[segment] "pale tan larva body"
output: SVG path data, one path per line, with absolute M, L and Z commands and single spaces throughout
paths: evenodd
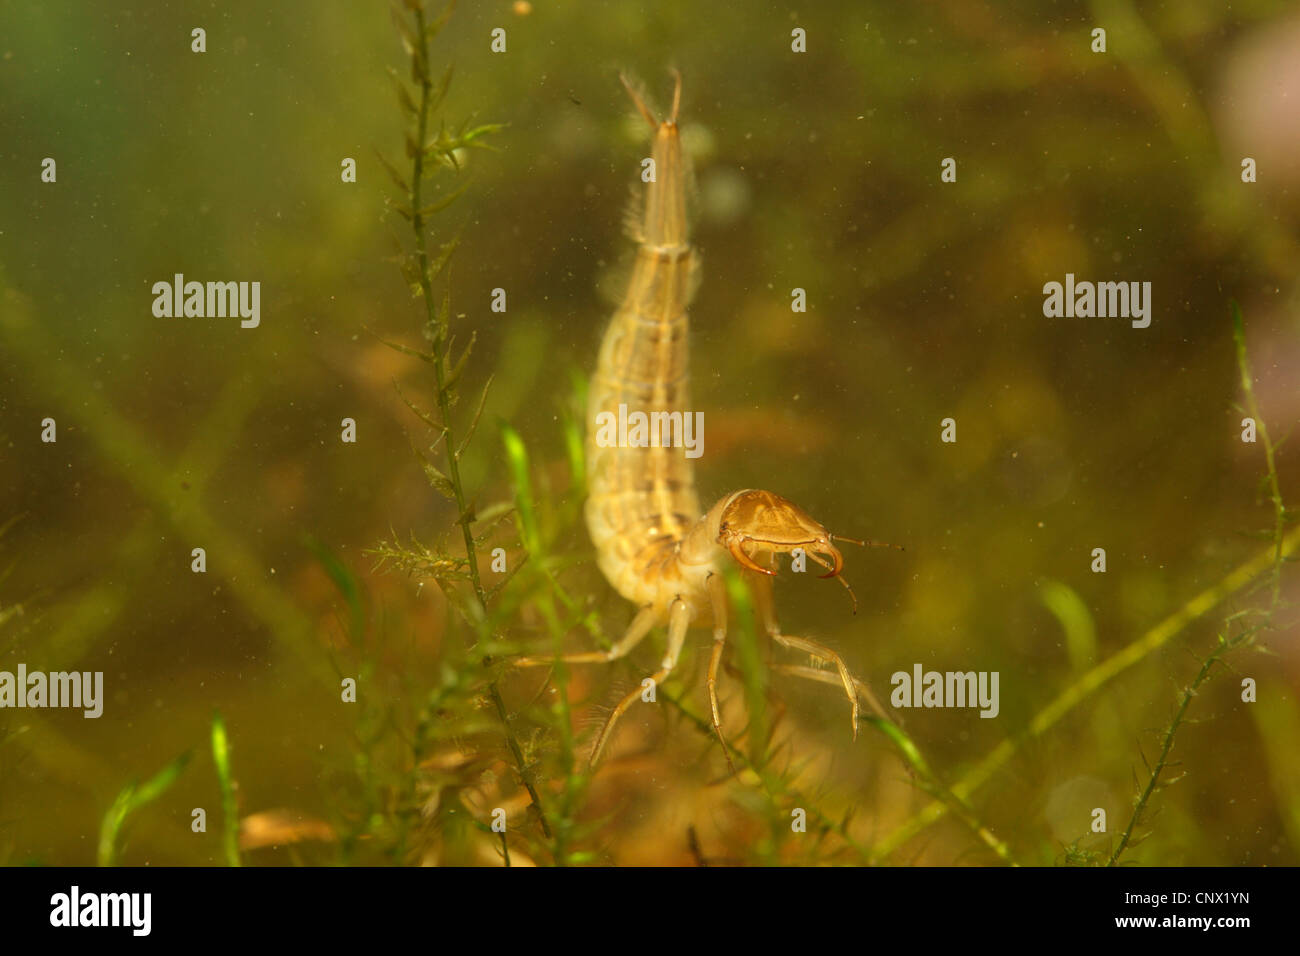
M 596 423 L 603 412 L 618 417 L 620 406 L 646 413 L 690 413 L 688 311 L 698 260 L 690 244 L 686 211 L 686 173 L 677 121 L 680 93 L 679 76 L 669 119 L 658 121 L 629 86 L 629 92 L 653 131 L 653 180 L 647 184 L 643 211 L 636 228 L 637 251 L 627 291 L 603 338 L 589 390 L 586 451 L 588 492 L 585 515 L 601 570 L 618 592 L 640 609 L 625 634 L 610 650 L 565 656 L 574 663 L 616 660 L 630 652 L 655 625 L 668 624 L 667 651 L 652 679 L 659 684 L 674 667 L 691 624 L 712 625 L 715 640 L 707 680 L 714 726 L 730 763 L 730 753 L 721 732 L 716 683 L 726 631 L 726 600 L 720 571 L 723 561 L 733 559 L 751 574 L 765 628 L 774 640 L 833 665 L 850 701 L 855 735 L 861 684 L 854 680 L 838 655 L 818 643 L 781 634 L 772 611 L 769 575 L 775 574 L 775 553 L 801 549 L 837 577 L 843 560 L 828 531 L 792 503 L 772 493 L 747 489 L 726 495 L 701 516 L 692 463 L 681 446 L 622 447 L 598 441 Z M 594 746 L 590 762 L 596 762 L 616 720 L 642 694 L 640 687 L 617 704 Z M 791 672 L 823 681 L 830 673 L 791 667 Z M 545 658 L 523 658 L 520 665 L 547 664 Z M 764 565 L 754 559 L 762 553 L 771 556 Z
M 604 335 L 589 387 L 586 448 L 588 499 L 584 513 L 602 572 L 621 595 L 639 606 L 658 605 L 666 612 L 671 591 L 688 591 L 697 598 L 698 582 L 688 581 L 677 549 L 701 515 L 691 462 L 680 447 L 600 447 L 594 422 L 603 411 L 617 416 L 620 406 L 649 413 L 689 411 L 688 312 L 697 260 L 688 238 L 683 160 L 678 128 L 673 120 L 656 125 L 652 153 L 654 181 L 649 184 L 637 233 L 638 247 L 627 290 Z

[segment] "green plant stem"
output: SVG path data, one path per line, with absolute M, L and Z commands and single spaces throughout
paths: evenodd
M 568 628 L 560 619 L 556 606 L 556 597 L 575 615 L 581 611 L 563 590 L 551 570 L 550 538 L 543 536 L 534 508 L 528 451 L 521 436 L 508 424 L 502 423 L 501 432 L 514 491 L 516 528 L 528 559 L 529 578 L 542 586 L 536 597 L 537 606 L 551 636 L 557 659 L 553 676 L 556 698 L 552 707 L 560 745 L 560 759 L 564 777 L 555 824 L 552 856 L 557 865 L 564 866 L 570 863 L 570 838 L 575 826 L 574 818 L 580 802 L 585 775 L 576 770 L 576 752 L 571 720 L 571 706 L 568 694 L 568 670 L 561 659 L 562 643 Z
M 1234 300 L 1231 304 L 1234 343 L 1242 387 L 1246 400 L 1248 413 L 1255 423 L 1264 450 L 1271 503 L 1273 507 L 1274 517 L 1273 535 L 1274 553 L 1271 608 L 1276 608 L 1280 602 L 1281 569 L 1283 562 L 1283 546 L 1286 512 L 1281 493 L 1275 457 L 1275 450 L 1260 412 L 1254 390 L 1245 341 L 1244 324 L 1238 304 Z
M 1161 775 L 1167 766 L 1176 734 L 1182 723 L 1193 699 L 1202 685 L 1208 678 L 1213 667 L 1225 653 L 1243 644 L 1254 632 L 1248 631 L 1230 640 L 1221 639 L 1219 644 L 1205 660 L 1193 681 L 1184 691 L 1174 716 L 1164 735 L 1159 756 L 1141 793 L 1126 827 L 1105 865 L 1114 866 L 1131 841 L 1132 835 L 1150 799 L 1157 787 Z
M 778 797 L 805 810 L 808 817 L 824 830 L 835 833 L 865 861 L 872 861 L 874 853 L 850 834 L 846 825 L 832 820 L 823 811 L 788 784 L 778 775 L 756 765 L 745 752 L 737 748 L 732 748 L 732 756 L 738 766 L 751 771 L 757 776 L 768 796 L 774 800 Z M 713 745 L 717 745 L 717 737 L 710 722 L 687 706 L 682 699 L 660 689 L 659 696 L 670 704 L 703 736 Z
M 1234 570 L 1212 587 L 1205 589 L 1131 643 L 1084 674 L 1035 715 L 1020 734 L 1002 742 L 952 787 L 952 793 L 961 800 L 968 800 L 975 790 L 984 785 L 1026 742 L 1043 736 L 1066 714 L 1111 680 L 1166 644 L 1228 597 L 1246 587 L 1275 563 L 1275 549 L 1271 546 Z M 950 809 L 945 803 L 936 799 L 887 836 L 877 848 L 881 854 L 888 855 L 944 816 Z M 1284 559 L 1300 547 L 1300 529 L 1283 538 L 1280 556 Z
M 1272 532 L 1273 546 L 1271 602 L 1265 617 L 1271 616 L 1280 603 L 1280 590 L 1286 510 L 1281 494 L 1273 446 L 1256 400 L 1245 341 L 1244 324 L 1239 307 L 1235 301 L 1230 303 L 1236 359 L 1249 414 L 1254 421 L 1264 451 L 1274 519 Z M 1221 637 L 1219 645 L 1205 660 L 1195 678 L 1182 695 L 1174 717 L 1164 735 L 1159 756 L 1138 799 L 1121 838 L 1108 859 L 1106 866 L 1114 866 L 1131 841 L 1133 832 L 1138 824 L 1168 762 L 1176 734 L 1197 691 L 1208 678 L 1214 665 L 1226 653 L 1251 639 L 1258 628 L 1248 630 L 1231 639 Z M 1224 626 L 1231 627 L 1231 620 Z
M 1011 866 L 1019 866 L 1007 844 L 996 836 L 987 825 L 982 822 L 975 810 L 965 798 L 959 796 L 944 784 L 930 767 L 916 744 L 897 724 L 877 717 L 864 718 L 892 742 L 902 757 L 920 777 L 920 787 L 945 804 L 971 832 L 987 846 L 1004 862 Z
M 417 7 L 414 16 L 422 47 L 418 54 L 422 61 L 420 81 L 421 98 L 418 119 L 417 147 L 413 161 L 411 192 L 412 223 L 419 266 L 419 283 L 430 328 L 436 328 L 440 323 L 434 303 L 424 220 L 421 210 L 422 183 L 425 173 L 425 145 L 428 129 L 429 106 L 433 88 L 428 70 L 423 7 Z M 479 608 L 486 614 L 487 598 L 483 588 L 476 559 L 476 549 L 471 530 L 459 465 L 458 447 L 451 412 L 450 395 L 445 383 L 446 378 L 444 345 L 447 339 L 434 334 L 431 349 L 437 392 L 437 401 L 444 433 L 443 440 L 449 477 L 458 511 L 458 523 L 462 529 L 470 577 Z
M 428 68 L 428 41 L 423 4 L 416 4 L 414 14 L 418 46 L 412 55 L 418 58 L 420 97 L 410 193 L 412 225 L 418 262 L 418 280 L 430 329 L 436 331 L 431 337 L 432 363 L 437 388 L 436 397 L 443 430 L 442 438 L 450 483 L 458 512 L 457 522 L 461 527 L 466 553 L 467 567 L 476 604 L 474 624 L 477 634 L 469 643 L 469 651 L 474 651 L 482 640 L 490 636 L 487 613 L 488 599 L 482 584 L 459 464 L 459 448 L 451 414 L 451 396 L 446 384 L 445 351 L 446 335 L 435 334 L 441 323 L 434 302 L 424 218 L 421 212 L 422 183 L 425 175 L 426 143 L 433 85 Z M 488 696 L 505 730 L 506 741 L 520 778 L 528 793 L 544 834 L 550 840 L 551 832 L 536 785 L 509 721 L 509 715 L 496 680 L 490 676 L 487 683 Z M 482 665 L 491 668 L 492 658 L 484 655 Z
M 231 867 L 241 867 L 238 837 L 239 829 L 238 809 L 234 791 L 234 783 L 230 763 L 230 746 L 223 719 L 218 712 L 213 718 L 211 726 L 211 744 L 222 800 L 222 843 L 227 865 Z
M 930 767 L 914 740 L 898 725 L 882 716 L 862 718 L 887 738 L 919 778 L 919 788 L 944 802 L 972 832 L 1006 863 L 1013 866 L 1018 865 L 1005 842 L 996 837 L 980 819 L 969 802 L 955 795 L 939 778 Z M 797 665 L 778 665 L 780 671 L 840 687 L 840 679 L 832 672 L 813 667 Z M 866 684 L 855 679 L 857 694 L 879 713 L 883 713 Z

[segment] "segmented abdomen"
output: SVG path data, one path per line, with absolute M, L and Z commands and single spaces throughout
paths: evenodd
M 691 462 L 682 447 L 602 447 L 597 444 L 597 416 L 608 411 L 617 422 L 622 404 L 628 413 L 679 412 L 684 419 L 689 409 L 688 305 L 696 260 L 686 235 L 683 170 L 676 124 L 672 120 L 657 125 L 652 153 L 657 179 L 648 185 L 638 249 L 628 289 L 605 334 L 590 387 L 587 414 L 587 523 L 603 573 L 622 596 L 639 604 L 657 604 L 671 599 L 662 585 L 675 573 L 675 546 L 701 515 Z
M 629 292 L 606 332 L 589 392 L 587 457 L 589 497 L 585 515 L 601 569 L 621 595 L 639 604 L 653 603 L 659 592 L 658 584 L 675 545 L 701 514 L 691 463 L 682 447 L 599 447 L 595 440 L 597 415 L 608 411 L 618 421 L 621 404 L 626 412 L 688 412 L 689 399 L 687 298 L 693 257 L 686 245 L 669 258 L 643 246 L 639 251 Z

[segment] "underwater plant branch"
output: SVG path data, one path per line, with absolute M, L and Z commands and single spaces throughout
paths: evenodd
M 981 820 L 969 802 L 953 793 L 932 770 L 914 740 L 896 723 L 888 718 L 864 682 L 854 679 L 855 690 L 880 716 L 863 718 L 889 740 L 920 779 L 914 782 L 919 788 L 947 805 L 971 831 L 1001 859 L 1009 865 L 1018 866 L 1006 843 L 995 836 Z M 841 680 L 836 673 L 804 665 L 783 665 L 775 666 L 777 671 L 840 687 Z
M 555 602 L 557 594 L 562 601 L 568 600 L 551 570 L 550 542 L 543 536 L 534 505 L 528 450 L 521 435 L 506 422 L 499 424 L 514 496 L 513 517 L 524 551 L 515 571 L 531 558 L 529 576 L 536 585 L 536 605 L 548 629 L 558 658 L 568 628 L 560 619 Z M 556 694 L 551 709 L 559 741 L 559 757 L 563 780 L 555 822 L 552 856 L 558 865 L 565 866 L 572 862 L 570 838 L 576 827 L 576 815 L 580 805 L 586 777 L 577 769 L 567 669 L 562 661 L 557 660 L 555 669 L 546 681 L 555 688 Z
M 916 743 L 895 722 L 879 717 L 867 717 L 863 719 L 889 739 L 905 762 L 919 776 L 919 781 L 914 781 L 919 788 L 945 804 L 971 832 L 1005 863 L 1011 866 L 1019 866 L 1006 843 L 995 835 L 981 819 L 969 801 L 953 792 L 930 767 Z
M 1272 595 L 1271 608 L 1276 609 L 1280 602 L 1281 571 L 1283 563 L 1283 541 L 1287 516 L 1281 493 L 1275 456 L 1275 448 L 1269 436 L 1265 422 L 1259 411 L 1246 349 L 1244 324 L 1239 306 L 1234 300 L 1231 305 L 1235 352 L 1248 414 L 1255 422 L 1265 456 L 1270 501 L 1274 512 L 1273 540 L 1274 544 L 1274 559 L 1272 573 Z
M 1248 413 L 1254 421 L 1264 449 L 1274 522 L 1272 533 L 1274 552 L 1271 579 L 1271 604 L 1265 615 L 1265 622 L 1274 613 L 1280 602 L 1280 587 L 1283 562 L 1282 546 L 1287 513 L 1281 494 L 1273 447 L 1256 400 L 1245 341 L 1244 324 L 1239 306 L 1234 300 L 1231 307 L 1235 353 Z M 1251 641 L 1262 624 L 1229 638 L 1220 635 L 1218 645 L 1203 662 L 1193 682 L 1184 690 L 1173 718 L 1163 737 L 1159 756 L 1135 805 L 1134 810 L 1122 835 L 1107 861 L 1106 866 L 1114 866 L 1131 842 L 1134 830 L 1138 825 L 1168 763 L 1176 734 L 1182 723 L 1192 700 L 1201 686 L 1210 676 L 1215 664 L 1228 652 Z M 1230 629 L 1232 618 L 1224 626 Z
M 1278 557 L 1284 559 L 1300 549 L 1300 529 L 1284 537 L 1279 555 L 1273 545 L 1236 568 L 1214 585 L 1200 592 L 1124 648 L 1086 672 L 1037 713 L 1020 733 L 1001 742 L 952 787 L 952 793 L 966 800 L 1015 755 L 1023 744 L 1043 736 L 1064 716 L 1117 676 L 1168 643 L 1226 599 L 1247 587 L 1263 573 L 1271 571 Z M 935 800 L 889 834 L 881 844 L 880 853 L 891 853 L 944 816 L 950 809 L 941 801 Z
M 418 281 L 430 330 L 432 362 L 436 385 L 436 398 L 441 419 L 441 437 L 445 443 L 448 476 L 458 512 L 458 521 L 462 530 L 472 587 L 482 609 L 486 613 L 487 597 L 480 578 L 459 463 L 460 446 L 456 441 L 451 415 L 451 395 L 447 380 L 446 355 L 448 309 L 438 310 L 433 297 L 433 277 L 425 232 L 425 210 L 421 208 L 422 188 L 425 177 L 426 150 L 422 147 L 426 140 L 434 86 L 428 70 L 428 41 L 423 4 L 415 4 L 413 12 L 416 28 L 416 44 L 412 54 L 415 75 L 420 86 L 420 101 L 417 113 L 417 147 L 412 158 L 412 180 L 410 184 L 411 219 L 418 265 Z M 455 6 L 450 2 L 441 18 L 443 22 Z
M 865 861 L 871 862 L 875 856 L 870 849 L 857 840 L 848 832 L 847 821 L 835 822 L 821 809 L 768 769 L 757 766 L 744 751 L 738 748 L 732 748 L 732 755 L 738 766 L 755 774 L 767 794 L 774 799 L 780 797 L 805 810 L 809 819 L 815 822 L 820 829 L 835 833 Z M 711 723 L 707 719 L 693 711 L 680 696 L 672 694 L 661 688 L 658 693 L 660 698 L 668 702 L 703 736 L 714 746 L 719 742 Z
M 1126 827 L 1106 863 L 1107 867 L 1115 866 L 1120 857 L 1128 846 L 1151 798 L 1157 789 L 1162 774 L 1168 766 L 1175 736 L 1183 722 L 1192 700 L 1210 676 L 1215 665 L 1229 652 L 1251 641 L 1258 628 L 1250 628 L 1228 639 L 1220 635 L 1217 646 L 1204 660 L 1194 680 L 1185 688 L 1171 722 L 1164 734 L 1159 755 L 1149 774 L 1146 784 L 1139 796 Z
M 953 793 L 930 767 L 914 740 L 896 723 L 889 719 L 865 683 L 854 678 L 855 690 L 879 716 L 862 718 L 890 740 L 904 761 L 920 779 L 914 782 L 922 790 L 948 805 L 964 824 L 1002 860 L 1013 867 L 1018 865 L 1005 842 L 996 837 L 980 819 L 969 802 Z M 778 665 L 776 669 L 782 672 L 836 686 L 840 686 L 840 678 L 832 672 L 803 665 Z
M 455 366 L 448 366 L 450 305 L 449 293 L 444 294 L 440 307 L 434 303 L 433 286 L 435 277 L 444 274 L 456 241 L 444 244 L 436 261 L 430 256 L 426 234 L 427 217 L 442 208 L 459 194 L 454 192 L 425 208 L 422 191 L 430 159 L 455 166 L 454 150 L 497 128 L 493 126 L 481 127 L 449 140 L 443 131 L 435 143 L 428 144 L 430 116 L 445 95 L 452 75 L 448 69 L 436 85 L 429 71 L 429 38 L 439 32 L 455 8 L 454 0 L 448 3 L 433 22 L 427 22 L 422 0 L 404 0 L 414 19 L 414 33 L 399 15 L 396 19 L 412 65 L 412 77 L 419 87 L 419 101 L 415 117 L 416 130 L 413 144 L 408 133 L 407 150 L 412 162 L 412 177 L 409 188 L 410 209 L 402 214 L 409 219 L 414 236 L 416 284 L 424 301 L 430 349 L 428 362 L 434 370 L 440 437 L 447 461 L 446 489 L 455 503 L 465 549 L 465 558 L 474 604 L 467 608 L 449 581 L 438 579 L 440 587 L 470 621 L 474 632 L 467 649 L 472 652 L 491 637 L 487 595 L 478 569 L 477 548 L 472 529 L 474 510 L 468 501 L 459 464 L 465 442 L 458 442 L 451 413 L 456 383 L 469 352 L 468 346 Z M 509 752 L 547 840 L 552 836 L 537 786 L 514 731 L 497 682 L 490 674 L 486 683 L 487 695 L 502 725 Z M 485 654 L 481 663 L 489 669 L 493 660 Z M 486 400 L 486 386 L 476 421 Z M 409 98 L 403 98 L 403 106 L 409 110 Z

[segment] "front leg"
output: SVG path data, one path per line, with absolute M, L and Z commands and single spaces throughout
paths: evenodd
M 860 712 L 858 686 L 861 682 L 856 681 L 841 656 L 829 647 L 806 638 L 782 634 L 776 619 L 771 582 L 769 578 L 755 574 L 755 602 L 763 628 L 771 639 L 785 647 L 806 653 L 814 658 L 832 664 L 838 673 L 839 681 L 851 705 L 851 721 L 853 737 L 857 737 Z M 880 707 L 868 690 L 865 695 L 874 709 L 880 712 Z M 799 676 L 808 676 L 795 671 L 791 671 Z M 834 682 L 832 678 L 826 682 Z
M 732 775 L 737 772 L 730 753 L 730 748 L 722 731 L 719 706 L 716 687 L 719 667 L 724 649 L 727 629 L 727 600 L 722 575 L 711 572 L 706 581 L 714 625 L 713 629 L 714 641 L 708 669 L 707 683 L 713 728 L 722 748 Z
M 855 685 L 855 680 L 840 655 L 825 645 L 803 638 L 790 636 L 778 633 L 771 633 L 772 639 L 786 647 L 804 652 L 815 658 L 831 663 L 837 669 L 841 684 L 851 704 L 851 719 L 853 736 L 856 741 L 860 710 L 859 701 Z

